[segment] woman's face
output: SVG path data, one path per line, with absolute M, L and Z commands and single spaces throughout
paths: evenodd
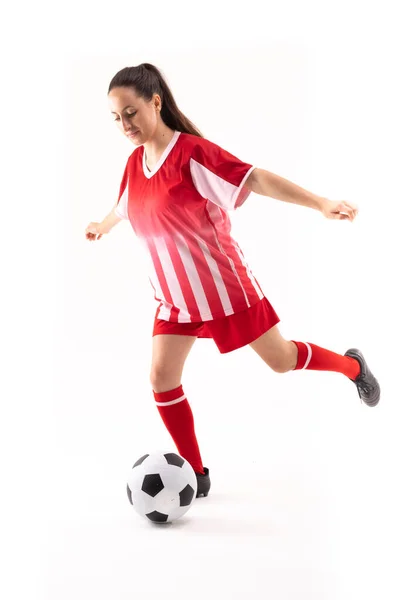
M 154 135 L 157 125 L 161 106 L 160 95 L 154 94 L 152 100 L 148 102 L 137 96 L 133 89 L 122 87 L 112 89 L 108 96 L 110 108 L 112 116 L 120 130 L 125 135 L 136 145 L 141 145 L 150 139 Z

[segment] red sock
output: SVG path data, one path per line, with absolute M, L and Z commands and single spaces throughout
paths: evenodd
M 298 349 L 298 358 L 295 370 L 302 369 L 340 372 L 354 381 L 360 373 L 360 365 L 358 361 L 351 357 L 340 355 L 311 343 L 298 342 L 294 341 Z
M 189 404 L 183 391 L 182 385 L 174 389 L 163 392 L 153 392 L 156 402 L 157 407 L 165 425 L 169 432 L 177 448 L 179 454 L 189 462 L 193 468 L 195 472 L 204 474 L 202 461 L 195 433 L 193 415 Z

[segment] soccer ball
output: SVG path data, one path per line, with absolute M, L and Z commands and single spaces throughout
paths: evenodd
M 136 461 L 128 477 L 127 492 L 129 500 L 138 514 L 156 523 L 167 523 L 179 518 L 188 511 L 197 494 L 197 480 L 195 472 L 189 462 L 176 453 L 151 453 L 143 456 Z

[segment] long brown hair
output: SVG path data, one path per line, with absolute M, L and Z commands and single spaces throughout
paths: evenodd
M 175 101 L 171 91 L 164 77 L 158 68 L 149 63 L 143 63 L 137 66 L 126 67 L 119 71 L 112 79 L 109 86 L 108 93 L 113 89 L 117 87 L 128 87 L 133 88 L 135 92 L 139 97 L 143 97 L 146 101 L 150 101 L 156 92 L 160 97 L 162 104 L 161 113 L 161 117 L 164 123 L 170 128 L 181 132 L 195 135 L 204 138 L 203 134 L 194 125 L 179 109 Z

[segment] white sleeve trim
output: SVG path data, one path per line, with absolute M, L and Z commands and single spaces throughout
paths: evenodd
M 248 189 L 243 189 L 245 183 L 252 172 L 258 167 L 252 166 L 245 175 L 232 200 L 234 208 L 235 210 L 243 204 L 250 194 L 252 190 Z

